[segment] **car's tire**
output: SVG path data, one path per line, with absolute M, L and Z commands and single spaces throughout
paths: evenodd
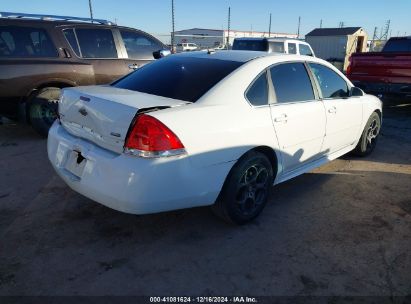
M 29 120 L 34 130 L 42 136 L 47 137 L 49 129 L 57 117 L 58 105 L 58 101 L 61 93 L 61 89 L 53 87 L 48 87 L 40 90 L 34 94 L 30 100 L 29 105 Z
M 214 213 L 226 221 L 230 223 L 241 225 L 250 222 L 258 216 L 264 208 L 267 202 L 274 179 L 274 175 L 272 165 L 268 158 L 264 154 L 254 151 L 250 151 L 239 160 L 234 166 L 228 175 L 220 194 L 216 202 L 212 207 Z
M 370 117 L 366 124 L 359 141 L 356 147 L 353 151 L 353 154 L 357 156 L 364 157 L 372 153 L 376 146 L 381 128 L 381 119 L 377 112 L 373 112 Z

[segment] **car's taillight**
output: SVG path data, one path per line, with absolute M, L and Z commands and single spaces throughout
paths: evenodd
M 349 61 L 346 71 L 346 75 L 349 76 L 351 74 L 352 70 L 352 56 L 351 58 L 350 56 Z
M 162 122 L 151 116 L 144 114 L 142 114 L 137 116 L 130 128 L 125 143 L 124 149 L 125 153 L 143 157 L 164 157 L 180 155 L 186 153 L 185 148 L 178 137 L 166 126 Z

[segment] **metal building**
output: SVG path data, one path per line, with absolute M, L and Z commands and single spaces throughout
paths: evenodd
M 227 37 L 229 37 L 229 43 L 231 48 L 234 39 L 242 37 L 269 37 L 269 36 L 269 32 L 248 31 L 230 30 L 228 33 L 228 30 L 220 29 L 221 30 L 215 29 L 194 28 L 190 29 L 175 31 L 175 38 L 176 44 L 183 43 L 193 43 L 197 44 L 201 48 L 212 48 L 221 46 L 225 46 L 227 42 Z M 275 37 L 297 38 L 297 34 L 281 33 L 271 33 L 270 37 Z
M 345 71 L 348 65 L 350 54 L 357 52 L 366 52 L 367 48 L 367 42 L 368 38 L 366 33 L 362 27 L 345 27 L 343 28 L 319 28 L 315 29 L 306 35 L 305 41 L 309 43 L 318 57 L 331 62 L 341 62 L 341 69 Z

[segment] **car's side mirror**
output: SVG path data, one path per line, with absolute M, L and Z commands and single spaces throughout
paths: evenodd
M 350 97 L 357 97 L 364 96 L 364 93 L 360 88 L 356 87 L 352 87 L 350 91 Z
M 167 49 L 163 49 L 158 51 L 153 52 L 153 56 L 155 59 L 159 59 L 167 56 L 171 54 L 171 51 Z

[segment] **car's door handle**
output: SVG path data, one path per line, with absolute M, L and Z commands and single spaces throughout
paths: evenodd
M 285 114 L 280 115 L 282 116 L 276 117 L 274 118 L 274 122 L 282 122 L 286 123 L 288 119 L 287 120 L 287 115 Z
M 131 64 L 127 67 L 129 67 L 129 69 L 135 70 L 140 68 L 140 67 L 143 65 L 139 64 L 133 63 L 135 64 Z
M 336 113 L 337 112 L 337 108 L 336 107 L 332 107 L 328 109 L 328 112 L 331 113 Z

